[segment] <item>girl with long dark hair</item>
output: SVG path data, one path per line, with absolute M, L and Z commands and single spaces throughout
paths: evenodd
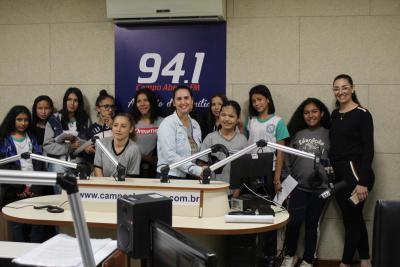
M 45 95 L 41 95 L 37 97 L 36 97 L 33 104 L 32 109 L 32 127 L 39 144 L 43 145 L 44 138 L 45 128 L 48 118 L 52 115 L 54 111 L 54 107 L 52 99 L 49 96 Z
M 275 114 L 275 107 L 270 90 L 264 85 L 256 85 L 249 92 L 249 119 L 246 128 L 249 135 L 249 145 L 253 144 L 262 139 L 268 142 L 276 143 L 281 145 L 285 145 L 285 139 L 289 137 L 288 131 L 283 119 Z M 255 150 L 255 153 L 261 152 L 266 153 L 270 152 L 274 153 L 273 177 L 268 177 L 265 188 L 268 194 L 272 197 L 279 191 L 282 189 L 281 182 L 281 175 L 284 159 L 284 152 L 268 147 L 263 147 L 265 148 Z M 263 234 L 264 242 L 264 251 L 266 266 L 271 267 L 275 265 L 275 261 L 277 241 L 277 231 L 272 231 Z
M 226 101 L 228 101 L 227 97 L 224 94 L 220 93 L 215 93 L 211 98 L 211 102 L 209 108 L 209 110 L 207 116 L 207 128 L 205 133 L 204 134 L 205 136 L 210 133 L 218 130 L 218 129 L 220 125 L 219 118 L 221 109 L 223 105 Z
M 293 177 L 298 183 L 297 187 L 291 192 L 291 196 L 288 202 L 288 210 L 290 214 L 289 222 L 286 228 L 285 243 L 285 257 L 282 263 L 281 267 L 295 267 L 295 258 L 301 225 L 305 222 L 305 247 L 300 267 L 312 267 L 314 262 L 316 253 L 319 226 L 322 220 L 326 200 L 320 198 L 319 195 L 328 188 L 328 178 L 322 165 L 315 169 L 313 160 L 293 155 L 285 154 L 285 166 L 282 173 L 282 177 L 285 178 L 289 175 Z M 326 106 L 319 100 L 315 98 L 308 98 L 301 103 L 292 116 L 288 124 L 288 128 L 290 133 L 290 141 L 289 146 L 299 150 L 318 155 L 322 159 L 327 159 L 329 151 L 329 129 L 331 125 L 330 115 Z
M 137 91 L 132 107 L 132 114 L 136 122 L 135 126 L 136 140 L 141 152 L 140 176 L 147 178 L 154 178 L 156 174 L 157 154 L 157 132 L 162 120 L 159 110 L 155 94 L 149 88 L 142 88 Z
M 23 106 L 13 106 L 5 117 L 0 127 L 0 157 L 5 158 L 26 153 L 42 154 L 42 149 L 33 133 L 31 121 L 31 114 L 27 107 Z M 31 185 L 30 184 L 22 185 L 5 184 L 1 186 L 2 193 L 1 206 L 5 205 L 12 202 L 23 199 L 36 196 L 51 194 L 53 193 L 52 187 Z M 51 236 L 50 232 L 44 232 L 51 229 L 38 225 L 31 225 L 14 222 L 10 222 L 10 225 L 13 241 L 22 242 L 36 242 L 41 243 Z M 30 159 L 21 159 L 14 162 L 1 166 L 1 168 L 25 171 L 45 171 L 45 166 L 42 162 Z
M 89 116 L 87 114 L 84 108 L 84 102 L 82 92 L 77 87 L 71 87 L 66 90 L 63 99 L 63 107 L 61 111 L 51 116 L 50 117 L 46 125 L 43 147 L 48 156 L 69 161 L 79 162 L 82 161 L 82 157 L 78 155 L 77 157 L 72 157 L 72 153 L 81 145 L 82 141 L 87 139 L 86 134 L 88 128 L 90 124 Z M 49 163 L 49 171 L 62 172 L 66 169 L 62 166 Z

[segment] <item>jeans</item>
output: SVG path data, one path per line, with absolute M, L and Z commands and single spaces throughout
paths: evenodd
M 11 230 L 12 240 L 16 242 L 26 242 L 41 243 L 45 241 L 55 235 L 55 226 L 39 225 L 33 225 L 14 222 L 9 222 L 9 226 Z
M 289 222 L 286 229 L 285 240 L 285 254 L 293 257 L 296 253 L 299 236 L 301 226 L 305 221 L 305 246 L 303 260 L 311 264 L 314 262 L 316 249 L 318 241 L 319 226 L 322 220 L 326 200 L 320 199 L 318 193 L 302 191 L 296 188 L 292 193 L 289 201 L 288 210 L 290 215 Z

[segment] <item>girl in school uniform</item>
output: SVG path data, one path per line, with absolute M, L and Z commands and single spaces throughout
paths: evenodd
M 249 92 L 249 115 L 250 117 L 246 125 L 246 129 L 249 137 L 248 141 L 249 145 L 253 144 L 262 139 L 268 142 L 276 143 L 281 145 L 285 145 L 285 139 L 289 137 L 288 131 L 283 119 L 275 114 L 275 106 L 269 89 L 264 85 L 256 85 Z M 255 152 L 271 152 L 275 153 L 274 162 L 274 174 L 273 179 L 269 178 L 266 182 L 266 189 L 271 198 L 274 196 L 276 192 L 281 190 L 281 175 L 284 159 L 284 153 L 268 147 L 263 147 L 265 148 L 255 150 Z M 277 234 L 275 230 L 267 233 L 263 234 L 264 240 L 264 251 L 266 266 L 274 266 L 275 262 L 277 239 Z
M 112 132 L 111 129 L 114 113 L 116 109 L 115 101 L 114 97 L 108 94 L 104 89 L 100 91 L 95 103 L 98 120 L 90 126 L 86 134 L 88 139 L 89 139 L 95 136 L 99 137 L 99 139 L 112 136 Z M 94 154 L 94 147 L 90 147 L 93 154 Z
M 101 139 L 102 143 L 108 151 L 115 157 L 118 162 L 126 168 L 126 177 L 139 177 L 141 155 L 138 145 L 133 141 L 134 135 L 134 121 L 131 115 L 127 113 L 119 113 L 113 118 L 112 130 L 113 136 Z M 96 150 L 94 162 L 94 175 L 97 177 L 110 177 L 114 175 L 116 171 L 116 168 L 113 164 L 100 148 L 96 144 Z
M 239 104 L 235 101 L 229 100 L 223 103 L 219 115 L 219 122 L 220 126 L 218 130 L 215 131 L 208 134 L 202 143 L 201 150 L 207 149 L 217 144 L 221 144 L 225 146 L 228 150 L 230 154 L 233 154 L 244 148 L 248 146 L 247 139 L 245 136 L 236 130 L 239 121 L 241 109 Z M 221 173 L 215 175 L 215 179 L 226 182 L 226 183 L 230 183 L 230 162 L 224 166 Z M 237 189 L 232 192 L 235 197 L 239 195 L 241 189 Z M 226 157 L 220 153 L 215 156 L 220 160 Z M 208 161 L 204 158 L 202 158 L 203 161 Z
M 48 121 L 46 125 L 43 147 L 48 156 L 64 160 L 76 162 L 82 162 L 82 154 L 75 157 L 71 154 L 81 145 L 83 141 L 87 139 L 86 134 L 88 128 L 90 124 L 89 116 L 87 114 L 84 109 L 84 103 L 83 96 L 80 89 L 73 87 L 67 89 L 63 98 L 63 107 L 61 111 L 49 117 Z M 49 171 L 59 172 L 63 172 L 67 169 L 62 166 L 50 163 L 48 166 Z M 62 138 L 57 138 L 62 134 Z
M 33 130 L 39 144 L 43 145 L 45 131 L 45 127 L 49 117 L 53 114 L 54 110 L 53 102 L 51 98 L 49 96 L 45 95 L 39 95 L 34 101 L 32 108 L 32 124 Z
M 14 106 L 7 114 L 0 127 L 0 154 L 2 158 L 6 158 L 28 152 L 36 154 L 42 154 L 42 149 L 32 131 L 31 118 L 31 112 L 24 106 Z M 1 187 L 3 199 L 1 205 L 5 205 L 12 202 L 30 197 L 42 195 L 53 194 L 52 187 L 32 185 L 29 184 L 23 185 L 2 184 Z M 12 240 L 19 242 L 44 242 L 49 236 L 45 231 L 46 227 L 37 225 L 30 225 L 14 222 L 10 222 L 10 226 L 12 235 Z M 45 171 L 45 166 L 43 162 L 29 159 L 22 159 L 9 163 L 1 168 L 25 171 Z
M 114 113 L 116 109 L 114 97 L 108 94 L 104 89 L 100 91 L 95 103 L 98 120 L 89 126 L 86 133 L 86 138 L 88 141 L 95 137 L 101 139 L 112 136 L 112 132 L 111 129 Z M 96 145 L 92 144 L 85 148 L 85 152 L 83 155 L 85 160 L 89 165 L 93 164 L 95 152 L 95 146 Z

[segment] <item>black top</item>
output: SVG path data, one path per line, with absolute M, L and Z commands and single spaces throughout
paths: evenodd
M 39 145 L 42 146 L 43 144 L 44 139 L 45 129 L 44 127 L 34 126 L 33 128 L 33 132 L 36 138 Z
M 371 166 L 374 154 L 373 125 L 373 120 L 369 111 L 361 107 L 357 107 L 350 111 L 345 113 L 340 113 L 338 109 L 334 110 L 331 115 L 332 121 L 332 125 L 330 131 L 330 140 L 331 144 L 330 157 L 333 162 L 338 161 L 352 161 L 356 168 L 356 172 L 359 179 L 359 184 L 365 186 L 371 186 L 373 178 L 373 174 Z

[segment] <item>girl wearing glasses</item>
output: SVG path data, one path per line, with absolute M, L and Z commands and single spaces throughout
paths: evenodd
M 342 190 L 338 190 L 335 196 L 341 210 L 345 232 L 344 248 L 342 258 L 341 267 L 350 267 L 356 249 L 361 260 L 361 267 L 371 267 L 367 231 L 363 215 L 363 209 L 365 201 L 374 183 L 374 174 L 371 167 L 374 154 L 373 127 L 373 120 L 371 114 L 365 108 L 361 107 L 356 95 L 352 78 L 346 74 L 341 74 L 336 77 L 333 82 L 333 92 L 336 99 L 336 104 L 337 108 L 331 113 L 332 123 L 330 134 L 330 140 L 331 144 L 330 157 L 334 170 L 337 182 L 343 181 L 347 186 Z M 352 195 L 353 203 L 348 199 Z
M 86 135 L 87 141 L 96 136 L 101 139 L 112 136 L 111 128 L 114 114 L 115 110 L 115 102 L 114 97 L 108 94 L 104 89 L 100 91 L 95 103 L 98 120 L 89 127 L 87 131 Z M 85 149 L 86 155 L 85 156 L 85 160 L 93 164 L 95 151 L 95 147 L 94 144 L 89 146 Z
M 89 139 L 95 136 L 99 137 L 101 139 L 107 137 L 112 136 L 111 125 L 112 127 L 112 122 L 115 110 L 116 109 L 114 97 L 108 94 L 104 89 L 100 91 L 98 96 L 96 100 L 96 109 L 98 120 L 89 127 L 87 134 L 87 138 Z

